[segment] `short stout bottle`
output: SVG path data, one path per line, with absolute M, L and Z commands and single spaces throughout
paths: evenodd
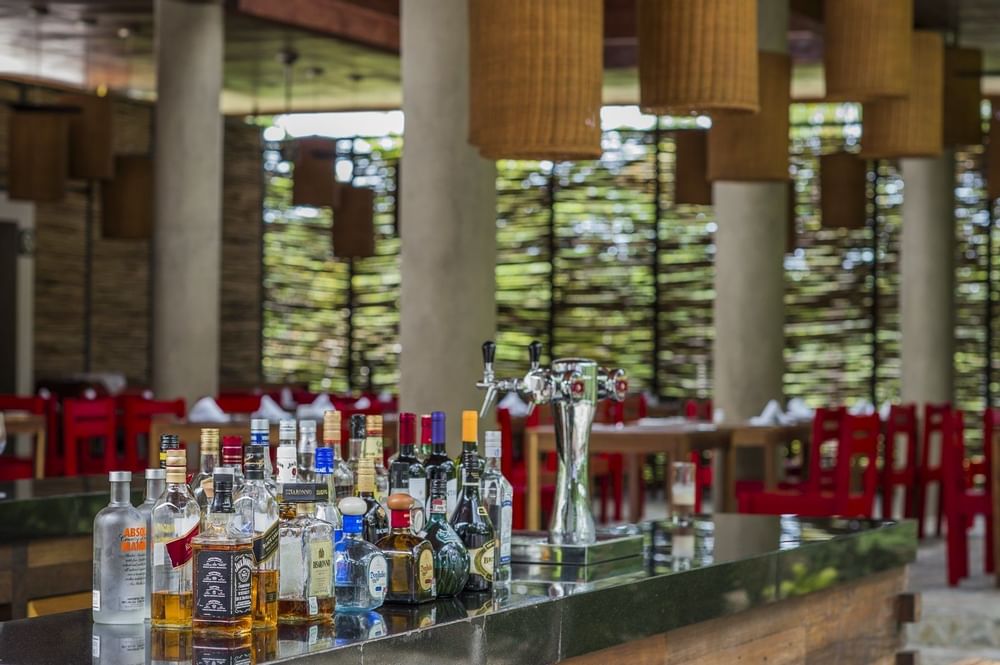
M 511 580 L 511 547 L 513 487 L 503 474 L 501 469 L 502 437 L 500 431 L 486 431 L 485 438 L 486 463 L 481 481 L 483 503 L 487 506 L 490 518 L 494 526 L 497 540 L 497 550 L 495 558 L 495 571 L 494 582 L 501 585 Z
M 192 541 L 194 568 L 194 605 L 192 625 L 194 632 L 232 636 L 248 634 L 252 628 L 256 586 L 253 582 L 256 567 L 252 544 L 253 518 L 244 511 L 236 512 L 233 499 L 233 472 L 227 468 L 220 468 L 213 474 L 214 496 L 206 516 L 203 530 Z
M 323 436 L 324 445 L 332 450 L 332 458 L 331 465 L 332 469 L 334 497 L 337 501 L 355 494 L 355 485 L 354 472 L 343 458 L 342 449 L 342 437 L 341 433 L 342 419 L 340 412 L 331 410 L 324 413 Z
M 398 434 L 398 454 L 389 467 L 390 493 L 394 494 L 401 493 L 410 495 L 421 507 L 425 506 L 427 493 L 427 478 L 424 466 L 417 457 L 415 449 L 416 427 L 416 414 L 407 412 L 399 413 Z M 423 525 L 415 525 L 419 528 Z
M 207 508 L 209 501 L 205 491 L 205 481 L 212 482 L 214 470 L 219 463 L 220 447 L 219 428 L 202 428 L 200 434 L 200 455 L 201 459 L 199 471 L 192 478 L 190 484 L 191 490 L 203 511 Z
M 339 501 L 339 508 L 344 520 L 344 538 L 337 544 L 335 556 L 335 589 L 337 614 L 366 614 L 383 605 L 387 584 L 387 563 L 384 555 L 378 548 L 363 537 L 364 519 L 370 506 L 360 497 L 349 497 Z
M 191 626 L 193 601 L 192 576 L 192 541 L 199 533 L 202 515 L 200 507 L 186 482 L 186 454 L 184 450 L 168 450 L 166 460 L 167 468 L 166 489 L 152 510 L 151 517 L 153 545 L 153 574 L 151 622 L 154 627 L 171 628 L 186 628 Z
M 467 549 L 448 521 L 446 501 L 446 480 L 439 468 L 432 473 L 438 474 L 430 479 L 429 511 L 425 536 L 434 549 L 434 564 L 437 593 L 439 597 L 454 596 L 463 590 L 468 579 L 470 559 Z
M 142 624 L 146 616 L 146 554 L 147 524 L 140 512 L 131 505 L 130 494 L 131 473 L 127 471 L 113 471 L 108 474 L 111 487 L 109 504 L 96 515 L 93 527 L 93 566 L 92 613 L 94 622 L 104 624 Z
M 363 536 L 368 542 L 375 544 L 389 533 L 388 518 L 382 504 L 376 499 L 375 490 L 375 472 L 372 458 L 363 458 L 359 461 L 357 485 L 359 496 L 367 506 L 363 518 Z
M 409 494 L 391 494 L 386 501 L 390 511 L 391 529 L 388 535 L 375 544 L 385 555 L 388 566 L 388 588 L 385 600 L 389 603 L 417 604 L 434 600 L 436 591 L 433 548 L 428 541 L 412 533 L 411 528 L 411 513 L 418 504 Z
M 389 477 L 384 462 L 383 423 L 382 415 L 367 415 L 366 420 L 366 437 L 362 456 L 373 461 L 375 486 L 374 494 L 376 499 L 383 505 L 389 493 Z
M 431 453 L 425 463 L 425 467 L 428 478 L 436 476 L 435 471 L 439 469 L 446 479 L 447 495 L 447 513 L 450 518 L 454 511 L 457 501 L 458 473 L 457 467 L 452 459 L 448 457 L 446 447 L 446 418 L 444 412 L 436 411 L 431 414 Z
M 474 449 L 465 448 L 463 452 L 461 470 L 463 481 L 458 503 L 451 518 L 451 524 L 467 549 L 470 557 L 470 574 L 465 587 L 465 591 L 488 591 L 492 589 L 496 543 L 495 532 L 486 507 L 480 498 L 480 459 Z M 478 423 L 476 419 L 463 416 L 463 441 L 475 440 Z
M 157 501 L 164 491 L 166 483 L 166 470 L 159 468 L 146 468 L 145 473 L 145 501 L 136 508 L 143 517 L 146 523 L 146 589 L 145 612 L 146 619 L 150 618 L 152 604 L 151 599 L 152 582 L 153 578 L 152 567 L 153 547 L 151 515 Z
M 260 445 L 250 445 L 245 456 L 245 484 L 242 494 L 235 500 L 235 512 L 242 515 L 251 514 L 253 522 L 252 544 L 255 562 L 254 582 L 256 586 L 253 620 L 255 628 L 272 628 L 277 626 L 280 558 L 279 560 L 279 517 L 277 500 L 265 483 L 264 459 L 269 452 Z
M 316 502 L 328 502 L 328 489 L 326 485 L 313 483 L 293 483 L 282 486 L 282 505 L 295 505 L 295 517 L 288 519 L 283 517 L 279 528 L 282 566 L 279 599 L 279 622 L 296 623 L 314 621 L 330 621 L 334 612 L 333 571 L 334 550 L 332 525 L 315 517 Z

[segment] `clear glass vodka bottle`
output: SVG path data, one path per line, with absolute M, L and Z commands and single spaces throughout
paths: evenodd
M 235 435 L 228 435 L 223 437 L 222 448 L 222 466 L 232 469 L 234 478 L 233 483 L 233 488 L 234 496 L 238 496 L 242 490 L 245 483 L 245 477 L 243 471 L 243 463 L 244 453 L 242 437 Z
M 298 462 L 299 478 L 300 482 L 314 482 L 315 453 L 317 445 L 316 430 L 316 422 L 312 420 L 301 420 L 299 423 L 299 437 L 297 458 Z
M 146 628 L 142 624 L 120 625 L 94 623 L 92 628 L 91 659 L 92 665 L 146 665 L 146 645 L 147 641 Z
M 502 439 L 500 431 L 487 431 L 485 437 L 486 462 L 481 480 L 482 498 L 495 529 L 497 542 L 494 573 L 494 584 L 504 584 L 510 580 L 511 572 L 511 546 L 513 489 L 511 483 L 503 476 L 501 468 Z
M 348 465 L 353 477 L 356 479 L 359 461 L 363 455 L 363 450 L 366 439 L 366 427 L 365 416 L 361 414 L 352 414 L 349 420 L 349 440 Z
M 146 574 L 146 550 L 147 528 L 143 517 L 130 501 L 131 472 L 113 471 L 108 474 L 111 487 L 109 504 L 96 515 L 93 528 L 93 619 L 95 623 L 120 624 L 142 624 L 145 618 Z
M 149 619 L 151 610 L 152 566 L 152 556 L 153 546 L 151 516 L 153 507 L 166 488 L 166 470 L 162 468 L 146 468 L 145 473 L 146 488 L 145 490 L 145 501 L 136 508 L 143 517 L 146 523 L 147 532 L 146 545 L 146 597 L 145 618 Z
M 317 517 L 331 524 L 334 528 L 333 537 L 334 546 L 342 539 L 342 518 L 337 507 L 337 499 L 335 491 L 335 476 L 333 472 L 334 449 L 326 447 L 316 448 L 315 465 L 315 482 L 327 486 L 329 494 L 327 502 L 317 502 Z
M 382 605 L 387 590 L 387 563 L 382 551 L 362 538 L 363 518 L 369 506 L 359 497 L 349 497 L 341 500 L 339 506 L 344 522 L 344 535 L 335 552 L 335 585 L 337 613 L 366 613 Z

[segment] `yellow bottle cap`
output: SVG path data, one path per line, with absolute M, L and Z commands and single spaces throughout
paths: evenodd
M 478 442 L 478 415 L 476 411 L 470 410 L 462 411 L 462 442 Z

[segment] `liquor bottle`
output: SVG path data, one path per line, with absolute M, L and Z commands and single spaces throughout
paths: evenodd
M 149 620 L 151 611 L 151 590 L 153 577 L 152 570 L 153 543 L 151 518 L 152 510 L 165 488 L 166 482 L 166 470 L 159 468 L 146 468 L 145 474 L 146 485 L 144 502 L 136 508 L 144 518 L 146 525 L 146 573 L 145 618 Z
M 229 636 L 248 634 L 252 628 L 256 586 L 253 582 L 255 563 L 252 541 L 253 529 L 253 516 L 246 511 L 236 512 L 233 497 L 233 470 L 225 467 L 216 470 L 213 480 L 214 498 L 206 515 L 204 529 L 192 541 L 194 569 L 194 603 L 192 628 L 195 633 L 211 633 Z
M 494 584 L 503 584 L 511 580 L 511 549 L 513 489 L 511 484 L 504 476 L 501 469 L 502 437 L 500 431 L 486 431 L 485 438 L 486 463 L 481 480 L 482 498 L 494 526 L 497 542 L 494 579 Z
M 339 508 L 344 520 L 344 537 L 336 547 L 335 562 L 335 586 L 337 613 L 365 614 L 381 606 L 385 597 L 387 581 L 387 563 L 384 555 L 378 548 L 363 537 L 364 520 L 371 506 L 360 497 L 349 497 L 339 501 Z
M 296 444 L 296 420 L 282 420 L 279 424 L 279 444 L 276 454 L 276 481 L 279 486 L 283 483 L 299 481 L 298 464 L 298 456 Z
M 333 573 L 333 526 L 315 516 L 315 503 L 329 501 L 327 485 L 315 483 L 291 483 L 282 486 L 282 501 L 285 506 L 294 505 L 296 510 L 294 517 L 285 517 L 289 513 L 284 511 L 280 523 L 281 574 L 279 580 L 279 620 L 283 622 L 330 621 L 334 610 Z
M 246 480 L 243 491 L 235 501 L 235 512 L 242 515 L 252 514 L 253 526 L 252 546 L 255 560 L 254 578 L 256 589 L 253 617 L 254 627 L 271 628 L 277 626 L 279 579 L 279 517 L 277 500 L 265 483 L 264 474 L 264 459 L 269 452 L 260 445 L 252 445 L 247 448 L 245 463 Z
M 416 455 L 422 464 L 426 464 L 431 454 L 432 428 L 432 418 L 430 414 L 423 414 L 420 418 L 420 445 Z
M 334 486 L 333 461 L 334 450 L 326 447 L 316 448 L 315 463 L 315 481 L 326 486 L 328 490 L 328 501 L 317 503 L 317 517 L 331 524 L 334 528 L 333 537 L 334 546 L 342 538 L 342 519 L 337 506 L 337 501 Z
M 458 480 L 457 467 L 453 461 L 448 457 L 446 449 L 446 426 L 445 413 L 438 411 L 431 413 L 431 438 L 432 452 L 425 464 L 428 478 L 434 477 L 434 469 L 440 469 L 447 481 L 447 512 L 449 517 L 453 514 L 457 501 L 457 494 Z
M 146 665 L 146 634 L 145 627 L 141 624 L 112 624 L 94 623 L 92 629 L 91 652 L 91 665 Z
M 193 636 L 190 631 L 165 629 L 152 627 L 149 634 L 150 652 L 150 665 L 191 665 L 193 656 Z
M 358 488 L 359 496 L 365 503 L 367 507 L 363 519 L 363 536 L 368 542 L 375 544 L 389 533 L 389 525 L 387 516 L 383 506 L 375 497 L 375 474 L 372 458 L 364 458 L 359 461 L 358 476 Z
M 146 523 L 140 512 L 130 504 L 131 473 L 126 471 L 113 471 L 109 473 L 110 491 L 110 503 L 96 515 L 93 527 L 93 567 L 92 614 L 94 623 L 119 624 L 140 624 L 145 620 L 146 561 L 145 557 L 147 533 Z
M 379 502 L 384 504 L 389 492 L 389 484 L 388 471 L 384 464 L 383 429 L 382 415 L 368 415 L 366 419 L 366 437 L 363 452 L 363 456 L 373 460 L 375 475 L 375 497 Z
M 201 510 L 186 481 L 186 453 L 182 450 L 170 450 L 167 454 L 167 484 L 164 492 L 152 510 L 151 517 L 153 545 L 153 575 L 151 621 L 153 626 L 171 628 L 185 628 L 191 626 L 193 601 L 192 592 L 192 540 L 198 535 L 201 521 Z
M 355 494 L 355 485 L 354 472 L 343 458 L 341 442 L 341 413 L 336 411 L 326 411 L 324 415 L 323 438 L 324 444 L 332 450 L 332 467 L 334 496 L 337 501 Z
M 448 521 L 447 508 L 447 480 L 439 467 L 433 473 L 438 474 L 430 479 L 429 513 L 425 536 L 434 549 L 434 569 L 438 597 L 454 596 L 463 590 L 468 579 L 470 558 L 467 549 Z
M 315 455 L 317 441 L 316 436 L 316 422 L 312 420 L 302 420 L 299 424 L 299 437 L 297 459 L 298 463 L 299 479 L 303 482 L 314 482 L 314 477 Z
M 266 419 L 256 418 L 258 419 L 251 419 L 251 432 L 250 445 L 263 445 L 265 449 L 270 450 L 270 422 Z M 275 474 L 269 453 L 265 458 L 265 481 L 272 481 Z M 276 492 L 276 488 L 271 484 L 268 485 L 272 492 Z
M 192 479 L 190 485 L 192 491 L 202 510 L 206 509 L 209 503 L 203 487 L 203 481 L 211 481 L 215 469 L 219 461 L 219 428 L 202 428 L 200 435 L 200 455 L 201 459 L 199 472 Z
M 388 567 L 388 587 L 385 599 L 387 603 L 417 604 L 434 600 L 436 593 L 433 548 L 428 541 L 412 533 L 411 528 L 411 512 L 416 504 L 415 499 L 406 493 L 391 494 L 387 499 L 391 517 L 391 532 L 375 544 L 385 555 Z
M 365 416 L 361 414 L 352 414 L 349 420 L 349 439 L 348 466 L 355 480 L 355 487 L 359 461 L 363 456 L 363 451 L 366 439 L 366 429 Z
M 481 479 L 485 466 L 485 458 L 478 453 L 478 413 L 475 411 L 467 410 L 462 412 L 462 448 L 461 453 L 455 460 L 456 465 L 460 466 L 464 463 L 465 455 L 467 451 L 473 454 L 476 461 Z M 457 491 L 461 493 L 463 482 L 463 476 L 459 473 Z
M 478 454 L 472 448 L 463 446 L 463 453 L 461 471 L 463 479 L 462 488 L 456 509 L 451 518 L 451 524 L 467 548 L 470 558 L 470 574 L 465 589 L 469 591 L 490 591 L 492 587 L 496 541 L 495 532 L 486 507 L 482 502 L 480 496 L 480 471 Z M 463 441 L 475 440 L 478 427 L 477 419 L 466 417 L 463 413 Z
M 242 490 L 245 483 L 245 477 L 243 471 L 243 465 L 244 451 L 242 437 L 235 435 L 228 435 L 223 437 L 222 448 L 222 465 L 233 470 L 233 487 L 234 495 L 238 495 Z
M 159 444 L 159 458 L 160 468 L 166 469 L 166 459 L 167 451 L 180 449 L 179 437 L 175 434 L 161 434 Z
M 390 494 L 402 493 L 409 494 L 422 508 L 426 502 L 427 488 L 427 478 L 425 468 L 416 457 L 415 444 L 416 414 L 404 412 L 399 415 L 398 448 L 399 453 L 396 459 L 391 464 L 389 469 L 390 483 Z

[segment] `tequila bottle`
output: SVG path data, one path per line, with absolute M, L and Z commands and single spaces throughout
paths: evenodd
M 375 497 L 379 502 L 384 504 L 389 492 L 389 482 L 388 471 L 384 464 L 383 429 L 382 415 L 368 415 L 366 419 L 366 436 L 363 455 L 373 461 L 375 476 Z
M 94 623 L 115 624 L 141 624 L 145 618 L 147 525 L 142 515 L 130 502 L 131 473 L 126 471 L 111 471 L 109 475 L 111 490 L 109 504 L 96 515 L 93 527 L 93 570 L 92 611 Z
M 332 468 L 334 497 L 338 501 L 349 496 L 354 496 L 355 490 L 355 484 L 354 473 L 342 456 L 341 435 L 341 413 L 336 411 L 327 411 L 324 415 L 323 438 L 324 444 L 332 450 Z
M 311 483 L 292 483 L 282 486 L 283 512 L 280 525 L 281 573 L 279 580 L 279 620 L 283 622 L 330 621 L 334 610 L 333 573 L 333 526 L 315 516 L 316 502 L 326 502 L 329 498 L 327 485 Z M 288 517 L 287 506 L 295 506 L 295 515 Z
M 463 590 L 468 579 L 470 558 L 467 549 L 448 521 L 447 508 L 447 480 L 439 468 L 433 472 L 439 475 L 431 477 L 430 498 L 428 504 L 428 522 L 425 535 L 434 550 L 434 568 L 438 597 L 454 596 Z
M 251 419 L 251 432 L 250 445 L 263 445 L 265 449 L 270 450 L 270 424 L 268 419 Z M 273 483 L 273 479 L 275 474 L 270 455 L 270 453 L 265 458 L 265 480 L 269 483 L 269 487 L 276 495 L 277 491 Z
M 486 507 L 482 502 L 480 495 L 480 476 L 479 457 L 474 450 L 467 447 L 463 450 L 461 471 L 463 478 L 461 494 L 454 513 L 451 519 L 451 524 L 467 548 L 470 558 L 470 574 L 465 589 L 469 591 L 490 591 L 492 587 L 496 543 L 495 532 Z M 474 439 L 478 423 L 472 418 L 463 417 L 463 440 Z
M 409 494 L 392 494 L 387 499 L 391 517 L 391 532 L 376 544 L 386 557 L 388 568 L 388 586 L 385 601 L 409 604 L 416 604 L 434 600 L 436 593 L 433 548 L 427 540 L 413 534 L 411 530 L 411 512 L 416 504 L 415 500 Z
M 358 478 L 358 488 L 359 496 L 365 503 L 367 507 L 363 519 L 363 536 L 368 542 L 375 544 L 389 533 L 389 525 L 386 513 L 382 505 L 375 497 L 375 474 L 372 458 L 364 458 L 359 461 Z
M 185 628 L 191 626 L 193 601 L 192 570 L 192 541 L 199 533 L 201 518 L 201 510 L 186 481 L 186 453 L 182 450 L 170 450 L 167 455 L 167 468 L 166 489 L 152 510 L 151 517 L 153 545 L 153 575 L 151 621 L 152 626 L 170 628 Z
M 410 495 L 422 508 L 425 504 L 427 492 L 427 478 L 425 468 L 418 459 L 415 452 L 416 414 L 404 412 L 399 415 L 398 449 L 399 453 L 395 460 L 390 464 L 389 472 L 390 482 L 390 492 L 394 494 L 401 493 Z
M 203 485 L 211 483 L 214 471 L 219 461 L 219 428 L 202 428 L 200 435 L 200 453 L 201 459 L 199 472 L 192 479 L 190 485 L 192 492 L 202 510 L 207 508 L 209 501 Z
M 252 544 L 255 562 L 254 581 L 256 588 L 253 621 L 255 627 L 272 628 L 277 625 L 278 615 L 279 569 L 279 517 L 277 500 L 265 483 L 264 474 L 264 460 L 268 451 L 259 445 L 250 445 L 247 450 L 245 461 L 246 480 L 242 494 L 236 500 L 236 512 L 240 514 L 252 514 L 253 526 L 253 537 Z
M 234 435 L 223 436 L 222 451 L 222 465 L 233 470 L 233 487 L 234 495 L 238 495 L 242 490 L 245 483 L 245 477 L 243 471 L 244 450 L 242 437 Z
M 302 420 L 299 424 L 299 437 L 297 458 L 299 477 L 302 482 L 314 482 L 315 451 L 317 446 L 316 431 L 316 423 L 312 420 Z
M 467 410 L 462 412 L 462 447 L 461 454 L 455 460 L 456 466 L 461 466 L 464 462 L 466 452 L 472 453 L 477 464 L 481 478 L 485 467 L 485 458 L 478 454 L 478 413 L 475 411 Z M 459 473 L 458 482 L 458 492 L 461 493 L 463 482 L 463 478 L 461 473 Z
M 448 457 L 446 449 L 446 421 L 444 412 L 436 411 L 431 414 L 431 454 L 425 463 L 425 467 L 428 478 L 434 477 L 441 474 L 446 478 L 447 494 L 447 513 L 449 517 L 453 514 L 457 501 L 458 476 L 456 464 Z
M 494 583 L 503 584 L 509 581 L 511 576 L 511 549 L 513 489 L 511 484 L 504 476 L 501 469 L 502 439 L 500 431 L 488 431 L 485 435 L 486 464 L 481 480 L 482 498 L 495 529 L 497 544 L 495 563 Z
M 335 589 L 338 614 L 365 614 L 382 605 L 386 594 L 387 576 L 387 563 L 384 555 L 377 547 L 364 539 L 363 534 L 365 516 L 370 506 L 360 497 L 348 497 L 340 501 L 339 507 L 344 520 L 344 538 L 337 544 L 335 559 Z
M 144 502 L 137 507 L 146 524 L 146 577 L 145 618 L 150 619 L 151 608 L 152 566 L 153 546 L 151 516 L 153 507 L 164 491 L 166 483 L 166 470 L 159 468 L 147 468 L 145 472 L 146 485 Z
M 334 546 L 342 538 L 342 519 L 336 504 L 336 496 L 334 488 L 333 460 L 334 450 L 326 447 L 316 448 L 315 465 L 315 482 L 325 485 L 328 490 L 328 501 L 317 503 L 317 517 L 331 524 L 334 528 L 333 542 Z

